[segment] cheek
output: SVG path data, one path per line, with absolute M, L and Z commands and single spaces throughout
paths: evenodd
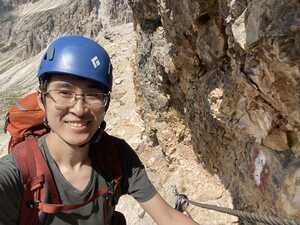
M 105 115 L 105 110 L 104 109 L 102 110 L 98 110 L 93 113 L 95 120 L 99 123 L 99 127 L 101 123 L 104 119 Z
M 54 107 L 48 107 L 50 106 L 46 107 L 46 116 L 48 123 L 50 126 L 50 127 L 58 123 L 61 119 L 66 113 L 61 110 L 54 109 L 56 108 Z

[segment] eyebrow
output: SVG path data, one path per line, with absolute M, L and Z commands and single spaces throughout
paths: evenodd
M 67 88 L 73 87 L 75 86 L 68 82 L 61 82 L 59 83 L 54 84 L 54 87 L 59 87 L 57 88 L 65 87 L 69 87 Z

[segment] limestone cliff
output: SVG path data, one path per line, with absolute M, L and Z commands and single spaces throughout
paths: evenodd
M 138 100 L 143 118 L 146 124 L 146 130 L 151 138 L 153 146 L 160 146 L 167 157 L 172 158 L 173 149 L 184 143 L 188 136 L 186 131 L 190 131 L 192 147 L 199 160 L 211 174 L 217 175 L 233 196 L 234 208 L 300 218 L 299 207 L 299 171 L 300 135 L 299 131 L 300 113 L 299 32 L 299 21 L 300 3 L 296 1 L 264 0 L 233 0 L 221 1 L 187 0 L 183 1 L 171 0 L 131 0 L 130 4 L 133 9 L 134 23 L 137 36 L 136 76 L 135 81 L 138 92 Z M 166 137 L 166 130 L 170 131 Z

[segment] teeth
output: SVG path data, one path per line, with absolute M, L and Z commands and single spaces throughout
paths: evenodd
M 88 125 L 87 124 L 87 122 L 74 122 L 71 121 L 67 122 L 67 123 L 74 127 L 80 127 Z

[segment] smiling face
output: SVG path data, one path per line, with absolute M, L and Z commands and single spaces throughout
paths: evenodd
M 104 118 L 105 112 L 105 106 L 96 105 L 91 105 L 86 102 L 82 96 L 83 94 L 90 93 L 98 93 L 101 91 L 97 85 L 92 81 L 84 79 L 80 79 L 73 76 L 65 75 L 51 75 L 47 87 L 47 94 L 45 97 L 45 104 L 41 106 L 45 110 L 48 123 L 52 132 L 48 135 L 51 135 L 51 139 L 58 143 L 62 140 L 70 145 L 77 146 L 81 146 L 87 144 L 91 139 L 99 127 Z M 53 93 L 57 93 L 58 90 L 64 97 L 67 92 L 75 93 L 81 98 L 77 97 L 74 105 L 60 104 L 56 101 Z

